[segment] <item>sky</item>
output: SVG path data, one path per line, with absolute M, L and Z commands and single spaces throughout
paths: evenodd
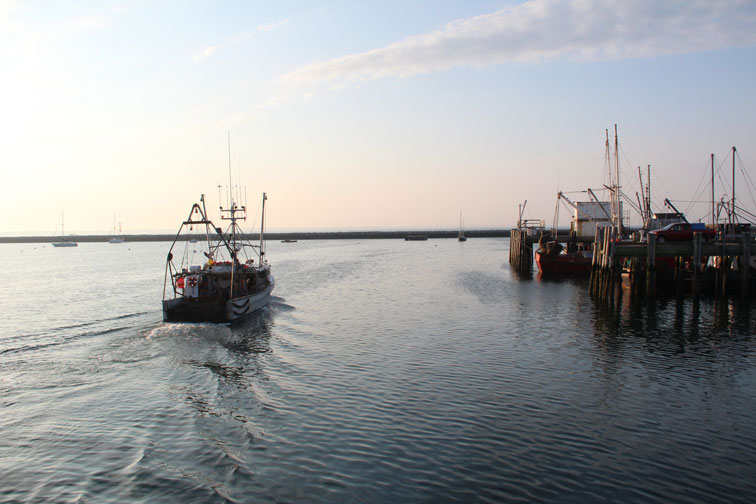
M 456 229 L 462 212 L 466 228 L 509 228 L 516 223 L 519 206 L 526 202 L 524 217 L 553 221 L 558 190 L 576 201 L 588 201 L 585 190 L 607 184 L 606 141 L 618 129 L 619 155 L 624 191 L 632 197 L 639 189 L 638 166 L 651 166 L 652 208 L 663 212 L 666 197 L 693 220 L 709 218 L 711 154 L 715 154 L 715 198 L 732 197 L 732 146 L 736 146 L 736 199 L 756 213 L 751 177 L 756 178 L 756 0 L 472 0 L 288 1 L 102 0 L 96 1 L 0 0 L 0 235 L 54 234 L 64 210 L 66 234 L 108 234 L 117 220 L 125 233 L 175 232 L 193 204 L 204 193 L 213 217 L 218 218 L 219 190 L 225 194 L 230 181 L 250 209 L 249 228 L 259 221 L 260 194 L 267 192 L 267 225 L 270 230 Z M 561 207 L 560 225 L 568 221 L 568 209 Z

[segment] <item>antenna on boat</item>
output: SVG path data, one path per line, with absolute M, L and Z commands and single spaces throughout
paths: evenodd
M 259 249 L 260 251 L 259 258 L 260 266 L 264 265 L 265 247 L 264 237 L 265 221 L 265 201 L 267 200 L 267 196 L 264 191 L 262 198 L 261 224 L 260 227 L 260 245 Z
M 228 156 L 229 178 L 229 201 L 230 199 L 229 207 L 233 206 L 232 185 L 231 157 L 230 138 L 230 131 L 227 132 L 228 144 Z

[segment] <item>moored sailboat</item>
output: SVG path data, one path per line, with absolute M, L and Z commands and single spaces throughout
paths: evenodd
M 61 242 L 54 242 L 51 244 L 55 247 L 77 247 L 79 243 L 71 241 L 65 239 L 64 228 L 64 214 L 61 210 Z
M 116 225 L 115 214 L 114 212 L 113 221 L 113 229 L 111 237 L 108 241 L 109 243 L 114 244 L 124 243 L 124 238 L 122 236 L 117 236 L 116 233 Z M 118 229 L 118 234 L 122 234 L 121 226 L 120 222 L 119 224 Z
M 464 234 L 464 222 L 462 218 L 462 212 L 460 212 L 460 226 L 458 236 L 458 241 L 463 242 L 467 240 L 467 239 Z

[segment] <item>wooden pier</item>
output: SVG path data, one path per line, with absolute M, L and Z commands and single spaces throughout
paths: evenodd
M 629 289 L 633 295 L 652 297 L 662 293 L 677 295 L 691 294 L 697 296 L 704 294 L 715 296 L 736 295 L 747 298 L 756 293 L 756 271 L 751 266 L 751 259 L 756 251 L 756 243 L 749 231 L 729 240 L 705 241 L 703 233 L 695 233 L 692 241 L 668 242 L 657 242 L 655 234 L 649 234 L 647 242 L 641 243 L 618 240 L 614 228 L 598 228 L 596 235 L 590 283 L 591 294 L 606 299 L 612 299 L 619 289 Z
M 752 258 L 756 257 L 756 241 L 749 230 L 727 239 L 719 238 L 707 242 L 703 233 L 695 233 L 692 241 L 658 242 L 654 234 L 649 234 L 645 243 L 618 239 L 616 228 L 599 226 L 594 237 L 580 237 L 560 234 L 556 240 L 569 245 L 574 243 L 592 244 L 593 254 L 589 288 L 591 295 L 611 301 L 624 290 L 629 290 L 632 296 L 653 298 L 657 295 L 706 295 L 721 297 L 726 295 L 746 298 L 756 295 L 756 268 L 751 266 Z M 510 247 L 509 262 L 514 270 L 522 274 L 533 274 L 533 254 L 538 245 L 539 236 L 526 229 L 512 229 L 510 233 Z

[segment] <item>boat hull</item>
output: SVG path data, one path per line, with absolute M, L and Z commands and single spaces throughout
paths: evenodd
M 197 322 L 230 323 L 242 318 L 255 312 L 267 304 L 276 282 L 271 275 L 269 283 L 264 289 L 254 294 L 228 299 L 218 296 L 197 298 L 185 297 L 163 300 L 163 322 Z
M 55 247 L 77 247 L 79 243 L 73 242 L 57 242 L 51 244 Z
M 554 257 L 544 254 L 539 251 L 535 251 L 535 259 L 539 270 L 542 274 L 549 275 L 586 275 L 590 273 L 592 264 L 592 259 L 590 255 L 581 253 L 559 254 Z

